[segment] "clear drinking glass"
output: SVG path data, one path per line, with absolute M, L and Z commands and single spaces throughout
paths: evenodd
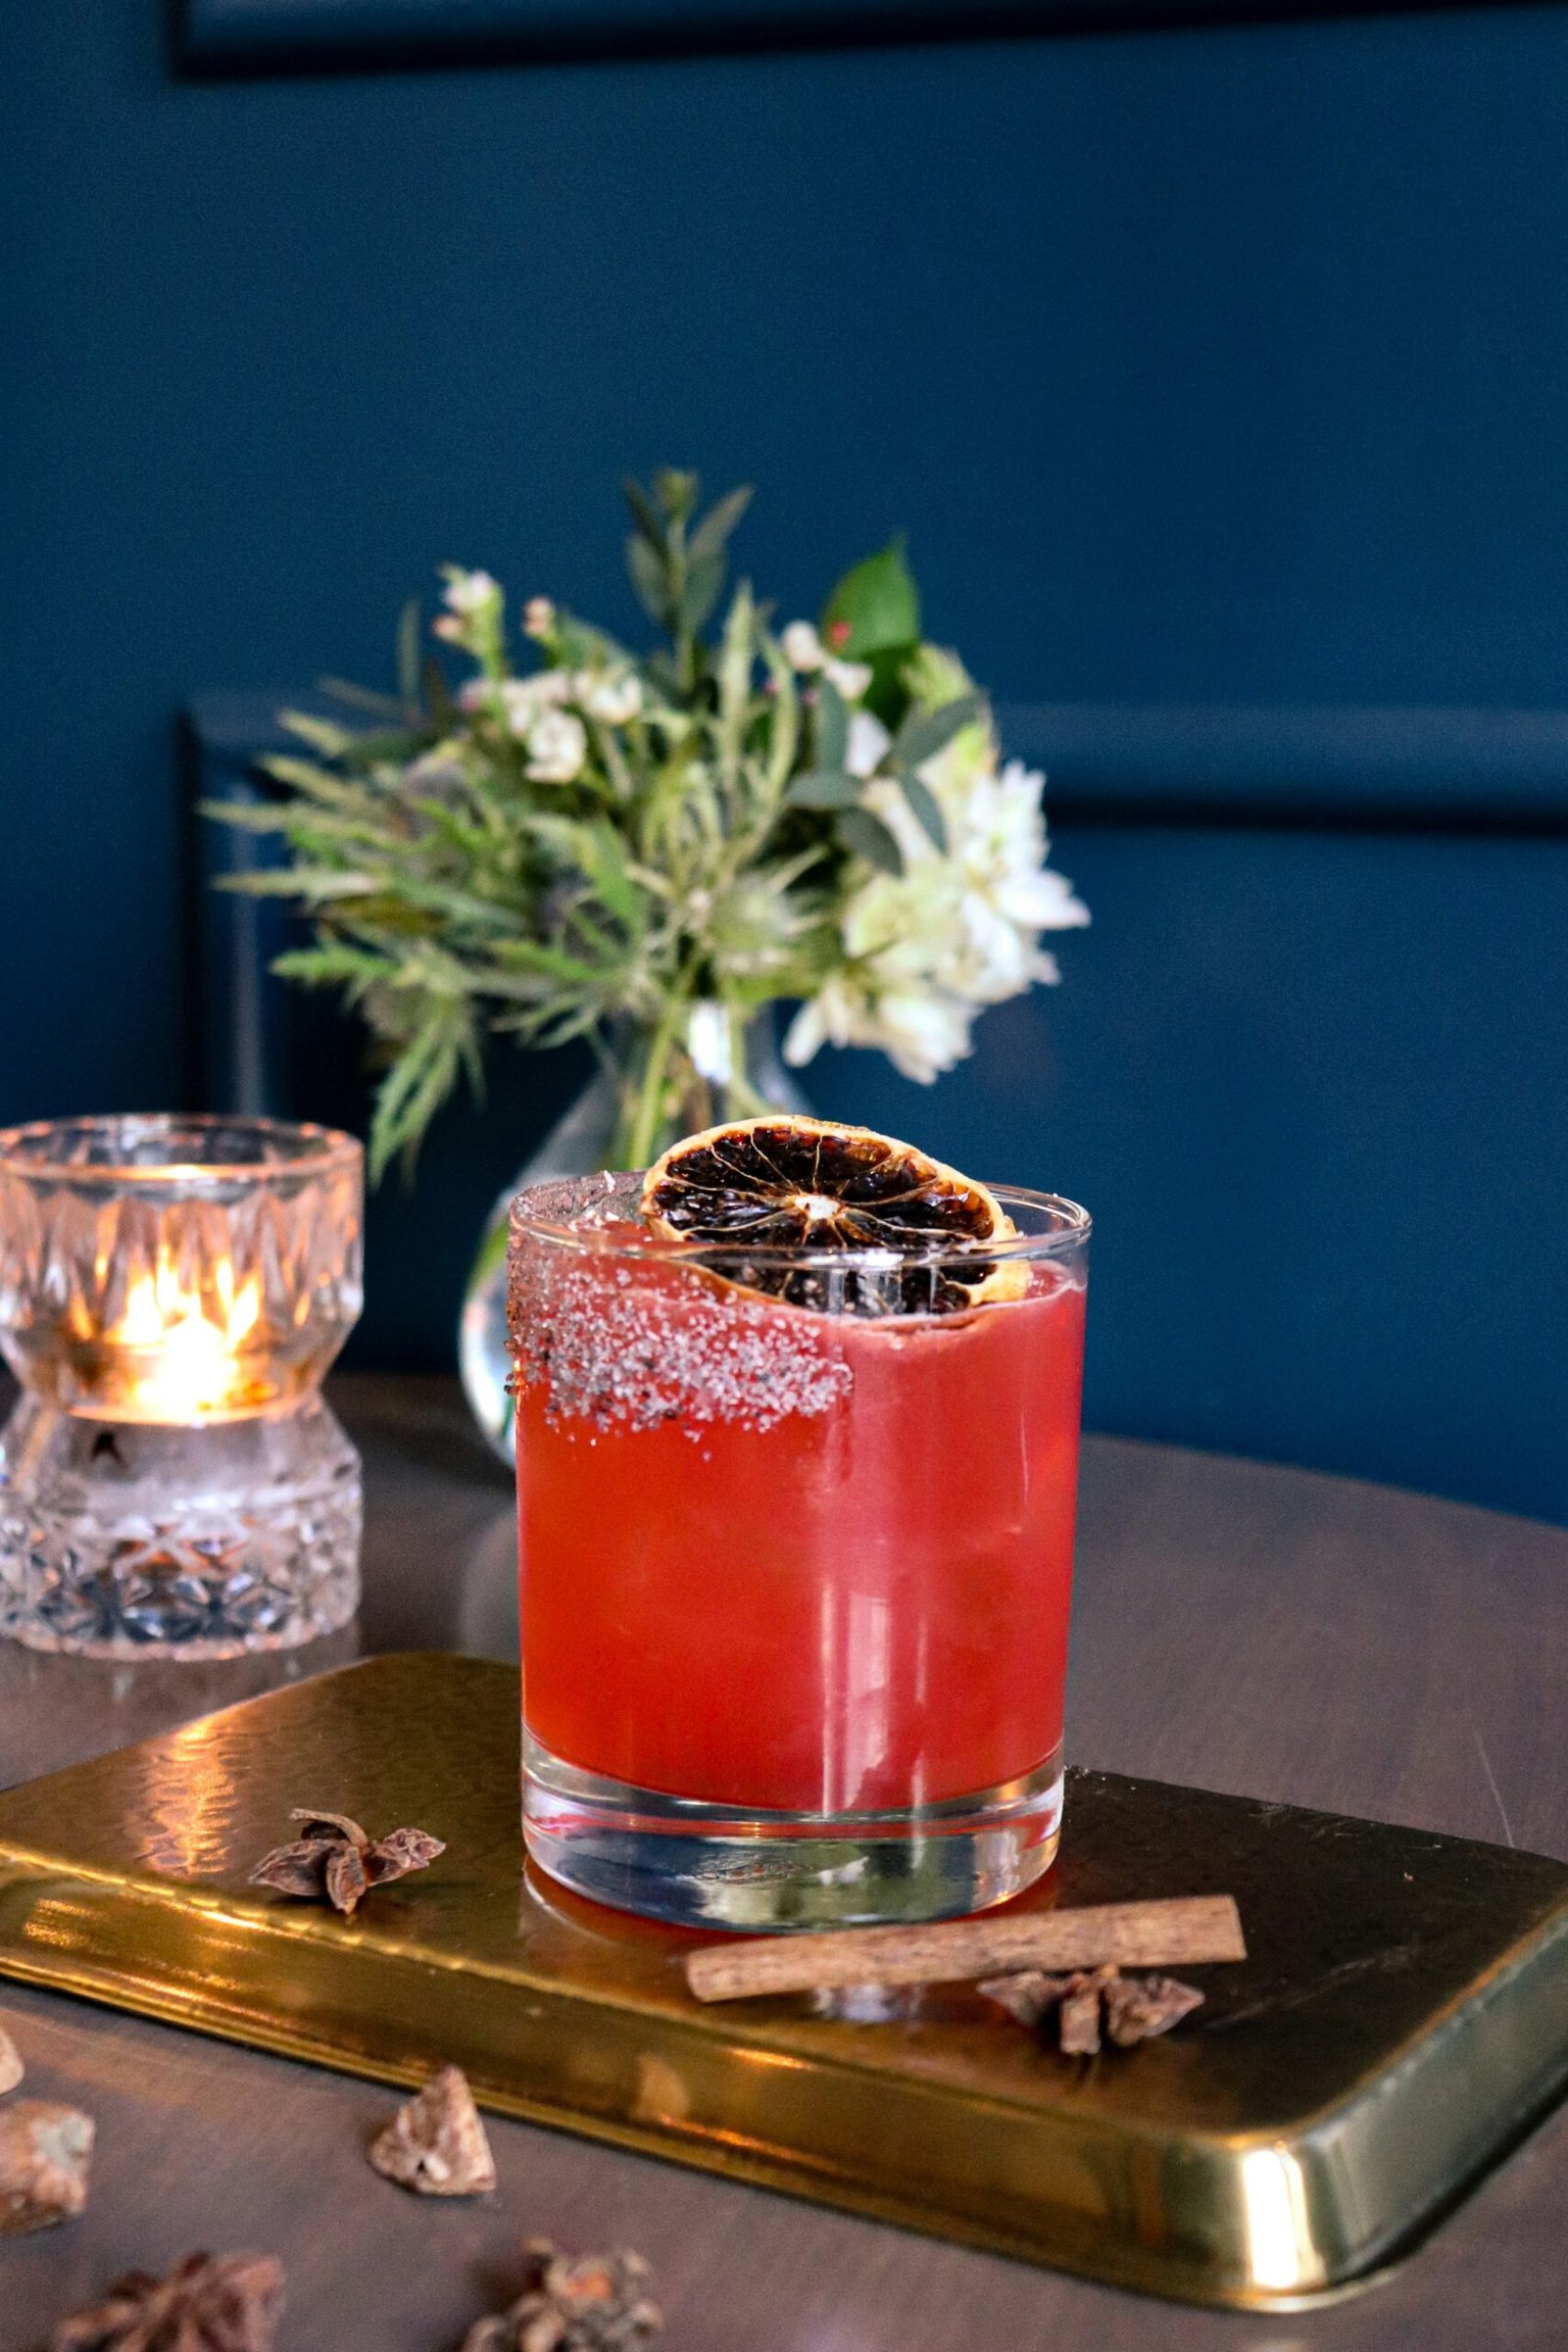
M 362 1307 L 363 1152 L 355 1139 L 311 1125 L 208 1116 L 122 1116 L 43 1123 L 0 1132 L 0 1347 L 24 1391 L 0 1439 L 0 1630 L 40 1648 L 209 1658 L 292 1645 L 341 1626 L 358 1602 L 361 1503 L 358 1456 L 317 1391 Z
M 990 1301 L 943 1313 L 945 1267 L 975 1250 L 770 1252 L 659 1240 L 637 1221 L 640 1177 L 614 1176 L 541 1186 L 513 1206 L 510 1312 L 516 1394 L 526 1843 L 539 1866 L 583 1895 L 675 1921 L 760 1929 L 928 1918 L 979 1909 L 1018 1892 L 1049 1867 L 1057 1843 L 1089 1218 L 1054 1196 L 992 1187 L 1018 1233 L 983 1250 L 1002 1277 Z M 771 1257 L 803 1305 L 753 1287 Z

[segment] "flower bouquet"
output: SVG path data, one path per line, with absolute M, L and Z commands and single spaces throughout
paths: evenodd
M 285 713 L 304 754 L 266 762 L 284 797 L 266 806 L 219 804 L 210 814 L 283 838 L 285 862 L 233 883 L 297 901 L 315 934 L 273 966 L 299 983 L 338 988 L 365 1017 L 384 1065 L 369 1139 L 372 1176 L 416 1145 L 466 1069 L 476 1083 L 491 1036 L 542 1047 L 585 1037 L 600 1055 L 604 1105 L 586 1155 L 608 1166 L 642 1167 L 678 1135 L 770 1106 L 763 1008 L 794 1003 L 784 1058 L 804 1065 L 824 1043 L 880 1048 L 906 1076 L 927 1083 L 966 1054 L 978 1011 L 1058 973 L 1041 935 L 1089 920 L 1068 883 L 1048 864 L 1040 774 L 1002 758 L 989 704 L 955 655 L 924 640 L 915 584 L 897 543 L 859 563 L 833 590 L 819 619 L 775 627 L 746 582 L 731 593 L 715 635 L 705 633 L 724 595 L 728 542 L 752 495 L 738 488 L 702 513 L 696 475 L 664 469 L 648 489 L 629 481 L 629 577 L 662 643 L 640 654 L 539 595 L 521 613 L 528 665 L 515 667 L 502 588 L 487 572 L 449 567 L 434 635 L 467 659 L 469 673 L 454 690 L 436 658 L 421 660 L 417 611 L 405 612 L 397 698 L 336 688 L 369 717 L 365 727 Z

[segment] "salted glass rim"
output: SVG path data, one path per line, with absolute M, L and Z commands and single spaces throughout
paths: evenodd
M 806 1250 L 775 1245 L 753 1245 L 740 1241 L 674 1240 L 646 1231 L 629 1237 L 587 1222 L 526 1214 L 525 1204 L 538 1196 L 573 1184 L 605 1183 L 607 1200 L 614 1184 L 640 1184 L 645 1171 L 612 1172 L 601 1179 L 558 1177 L 524 1189 L 512 1200 L 509 1221 L 512 1236 L 570 1248 L 582 1253 L 664 1263 L 697 1263 L 711 1270 L 715 1261 L 844 1270 L 859 1265 L 884 1268 L 893 1263 L 929 1267 L 1002 1258 L 1047 1259 L 1065 1255 L 1088 1241 L 1093 1222 L 1089 1212 L 1067 1197 L 1018 1186 L 987 1183 L 986 1188 L 1009 1213 L 1020 1207 L 1054 1219 L 1050 1230 L 931 1247 Z
M 363 1163 L 364 1147 L 356 1137 L 318 1123 L 241 1112 L 132 1112 L 83 1115 L 24 1123 L 0 1130 L 0 1172 L 24 1178 L 148 1188 L 230 1182 L 265 1183 L 356 1168 Z M 100 1136 L 122 1151 L 134 1151 L 139 1141 L 154 1143 L 162 1136 L 200 1136 L 203 1132 L 215 1135 L 254 1134 L 283 1146 L 281 1156 L 203 1159 L 173 1156 L 162 1161 L 129 1158 L 78 1159 L 58 1155 L 51 1146 L 67 1152 L 73 1140 Z

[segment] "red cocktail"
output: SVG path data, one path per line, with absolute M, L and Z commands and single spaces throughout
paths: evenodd
M 635 1178 L 541 1188 L 514 1205 L 513 1288 L 528 1844 L 543 1867 L 587 1894 L 663 1916 L 760 1926 L 941 1915 L 1004 1899 L 1047 1867 L 1056 1842 L 1077 1458 L 1088 1219 L 1072 1204 L 1043 1196 L 999 1194 L 1018 1232 L 987 1249 L 990 1296 L 953 1312 L 875 1311 L 889 1253 L 870 1253 L 851 1311 L 816 1308 L 757 1289 L 759 1253 L 656 1240 L 637 1219 Z M 939 1279 L 940 1256 L 925 1250 L 910 1262 Z M 843 1295 L 844 1251 L 830 1265 Z

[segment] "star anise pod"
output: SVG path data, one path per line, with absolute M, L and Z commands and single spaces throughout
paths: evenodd
M 274 2258 L 246 2251 L 214 2258 L 197 2252 L 184 2257 L 163 2279 L 137 2271 L 118 2280 L 103 2303 L 59 2322 L 49 2340 L 49 2352 L 271 2352 L 282 2299 L 283 2270 Z
M 381 2175 L 420 2194 L 447 2196 L 483 2195 L 494 2189 L 497 2176 L 492 2152 L 466 2078 L 456 2066 L 441 2067 L 416 2097 L 405 2103 L 369 2145 L 368 2161 Z
M 294 1808 L 290 1818 L 303 1826 L 299 1838 L 269 1852 L 251 1873 L 251 1882 L 302 1899 L 326 1899 L 341 1913 L 351 1916 L 369 1888 L 425 1868 L 446 1849 L 443 1841 L 418 1829 L 399 1828 L 374 1840 L 350 1817 L 321 1810 Z
M 1129 2047 L 1163 2034 L 1202 2003 L 1204 1994 L 1169 1977 L 1155 1975 L 1124 1977 L 1116 1966 L 1107 1966 L 1057 1976 L 1032 1970 L 982 1982 L 977 1988 L 1027 2027 L 1044 2029 L 1054 2017 L 1060 2050 L 1067 2055 L 1096 2055 L 1102 2048 L 1102 2026 L 1115 2047 Z
M 50 2102 L 23 2098 L 0 2109 L 0 2236 L 18 2235 L 48 2228 L 84 2210 L 95 2130 L 93 2121 L 75 2108 Z
M 644 2291 L 652 2274 L 643 2258 L 629 2250 L 566 2259 L 548 2239 L 532 2239 L 524 2248 L 530 2279 L 525 2293 L 504 2313 L 477 2323 L 464 2339 L 463 2352 L 633 2352 L 662 2329 L 662 2316 Z

